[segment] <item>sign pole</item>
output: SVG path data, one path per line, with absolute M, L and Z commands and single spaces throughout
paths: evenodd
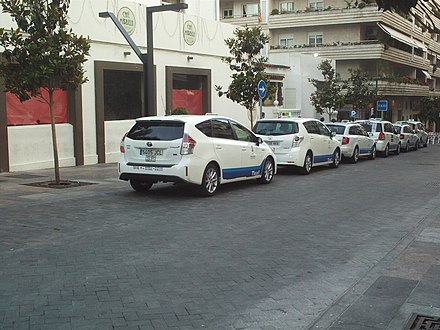
M 259 99 L 259 119 L 262 119 L 262 110 L 263 102 L 261 96 Z

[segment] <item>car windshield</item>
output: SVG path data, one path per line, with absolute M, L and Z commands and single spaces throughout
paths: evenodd
M 394 130 L 398 133 L 400 133 L 402 128 L 401 126 L 397 125 L 393 125 Z
M 263 121 L 261 122 L 257 122 L 253 129 L 254 133 L 261 135 L 283 135 L 294 134 L 299 133 L 298 124 L 294 122 L 278 121 Z
M 345 126 L 341 125 L 327 125 L 327 126 L 330 130 L 338 135 L 343 135 L 345 130 Z
M 127 137 L 133 140 L 151 140 L 170 141 L 182 138 L 184 130 L 184 123 L 176 121 L 138 121 L 129 132 L 127 135 Z
M 364 128 L 367 132 L 372 132 L 373 126 L 373 124 L 369 122 L 363 122 L 365 123 L 360 123 Z

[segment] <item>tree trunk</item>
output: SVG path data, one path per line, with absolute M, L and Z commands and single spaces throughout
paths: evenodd
M 49 101 L 50 113 L 51 123 L 52 139 L 53 145 L 54 165 L 55 177 L 55 181 L 57 185 L 60 184 L 60 177 L 59 162 L 57 144 L 56 130 L 54 113 L 53 104 L 53 97 L 54 91 L 53 87 L 48 89 L 49 95 Z
M 251 129 L 252 129 L 253 125 L 253 109 L 249 109 L 248 110 L 250 113 Z

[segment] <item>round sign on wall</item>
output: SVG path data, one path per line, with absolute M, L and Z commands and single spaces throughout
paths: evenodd
M 188 20 L 188 21 L 185 22 L 183 28 L 183 36 L 186 43 L 191 46 L 196 42 L 197 38 L 197 31 L 195 26 L 193 22 Z
M 122 7 L 118 12 L 118 13 L 117 17 L 121 24 L 129 35 L 131 35 L 134 33 L 136 26 L 136 22 L 134 14 L 129 7 Z

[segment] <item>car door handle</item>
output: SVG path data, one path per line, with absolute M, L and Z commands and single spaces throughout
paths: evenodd
M 215 148 L 219 150 L 223 148 L 222 147 L 221 145 L 216 145 L 216 147 Z
M 242 147 L 241 149 L 242 151 L 246 151 L 248 149 L 246 147 Z

